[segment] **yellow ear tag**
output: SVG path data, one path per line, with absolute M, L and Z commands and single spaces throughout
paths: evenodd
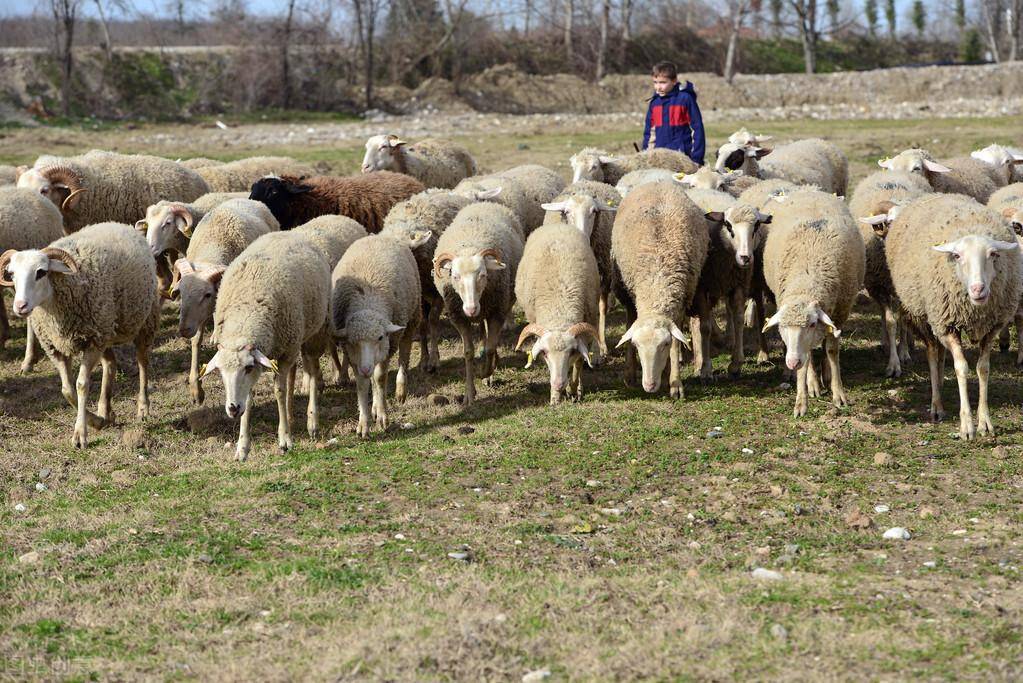
M 168 298 L 168 299 L 172 297 L 172 287 L 168 287 L 165 291 L 166 298 Z
M 278 364 L 277 360 L 271 360 L 270 363 L 270 368 L 273 373 L 278 373 Z
M 770 327 L 770 325 L 769 323 L 765 323 L 762 328 L 761 332 L 765 334 Z
M 199 370 L 199 376 L 201 377 L 205 375 L 207 370 L 207 364 L 203 363 L 205 364 L 202 364 Z

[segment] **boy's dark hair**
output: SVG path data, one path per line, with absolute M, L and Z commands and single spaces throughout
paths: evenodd
M 652 67 L 652 76 L 662 76 L 671 79 L 677 79 L 677 68 L 675 64 L 669 61 L 663 61 L 656 64 Z

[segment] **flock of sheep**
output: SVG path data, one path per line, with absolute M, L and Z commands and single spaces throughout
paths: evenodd
M 499 339 L 518 304 L 527 320 L 515 348 L 527 347 L 528 366 L 542 356 L 550 372 L 550 403 L 582 397 L 582 366 L 597 367 L 608 352 L 605 315 L 616 298 L 627 312 L 625 383 L 636 383 L 638 358 L 644 391 L 655 393 L 666 380 L 671 397 L 682 398 L 682 349 L 691 345 L 694 373 L 709 378 L 714 308 L 725 303 L 731 375 L 739 374 L 745 359 L 743 327 L 752 326 L 758 361 L 767 360 L 766 330 L 777 326 L 785 348 L 785 366 L 796 379 L 796 417 L 828 382 L 835 406 L 848 404 L 839 363 L 840 332 L 862 288 L 882 307 L 888 376 L 899 376 L 915 335 L 925 343 L 932 388 L 931 417 L 944 416 L 940 393 L 946 349 L 952 353 L 960 394 L 960 437 L 993 432 L 987 398 L 991 346 L 1012 320 L 1023 326 L 1021 257 L 1017 237 L 1023 230 L 1023 153 L 996 145 L 941 163 L 921 149 L 905 150 L 858 184 L 847 201 L 848 163 L 841 149 L 814 138 L 768 148 L 768 138 L 740 130 L 720 148 L 715 167 L 699 167 L 680 153 L 660 149 L 618 157 L 590 148 L 573 155 L 571 185 L 543 166 L 525 165 L 482 176 L 468 151 L 442 139 L 409 144 L 390 134 L 370 137 L 359 176 L 327 177 L 287 157 L 259 157 L 228 163 L 93 151 L 73 158 L 40 157 L 31 168 L 1 168 L 0 285 L 14 288 L 13 313 L 28 320 L 23 372 L 33 369 L 39 344 L 57 368 L 64 397 L 77 411 L 72 443 L 85 448 L 89 430 L 110 425 L 116 344 L 134 344 L 139 372 L 138 417 L 149 413 L 148 368 L 163 299 L 177 300 L 180 335 L 193 341 L 188 385 L 193 403 L 204 402 L 203 378 L 220 372 L 228 416 L 241 418 L 235 456 L 243 460 L 251 449 L 249 402 L 255 382 L 267 369 L 274 374 L 280 448 L 291 448 L 294 386 L 300 363 L 308 396 L 307 433 L 318 435 L 321 357 L 329 352 L 339 382 L 355 371 L 361 437 L 388 425 L 387 380 L 390 359 L 397 352 L 396 402 L 406 399 L 412 345 L 420 341 L 419 371 L 438 368 L 438 324 L 444 314 L 462 337 L 466 406 L 475 400 L 475 379 L 488 379 L 497 367 Z M 979 346 L 977 424 L 971 415 L 962 334 Z M 88 408 L 92 370 L 103 366 L 96 412 Z M 204 335 L 211 328 L 217 351 L 202 365 Z M 818 376 L 811 352 L 822 345 L 827 362 Z M 6 312 L 0 307 L 0 346 L 10 334 Z M 82 359 L 73 386 L 72 359 Z

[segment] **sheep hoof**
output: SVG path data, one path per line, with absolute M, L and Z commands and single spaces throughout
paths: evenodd
M 84 449 L 87 447 L 87 436 L 86 425 L 81 423 L 76 422 L 72 438 L 72 447 Z
M 32 373 L 34 370 L 34 363 L 29 364 L 23 363 L 20 367 L 19 371 L 21 375 L 26 375 Z
M 201 406 L 203 404 L 205 397 L 205 393 L 201 386 L 191 392 L 191 400 L 193 405 L 197 406 Z
M 979 417 L 976 430 L 976 433 L 980 435 L 988 435 L 993 436 L 995 432 L 989 417 Z
M 959 436 L 961 440 L 968 441 L 973 440 L 976 435 L 976 431 L 971 421 L 961 420 L 959 432 Z
M 235 461 L 242 462 L 246 461 L 249 453 L 249 447 L 240 445 L 236 448 L 235 457 Z
M 938 423 L 942 421 L 946 415 L 944 409 L 936 409 L 932 407 L 929 412 L 930 420 L 931 418 L 932 423 Z
M 293 443 L 292 436 L 288 435 L 283 437 L 279 438 L 279 449 L 281 453 L 286 453 L 293 448 Z
M 901 366 L 897 364 L 893 365 L 890 364 L 886 369 L 885 376 L 888 378 L 896 378 L 900 377 L 902 373 Z
M 761 365 L 766 364 L 770 364 L 769 357 L 767 353 L 761 350 L 757 355 L 755 360 L 756 364 Z

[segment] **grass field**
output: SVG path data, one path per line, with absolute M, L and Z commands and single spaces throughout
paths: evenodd
M 232 460 L 236 426 L 224 415 L 219 378 L 207 382 L 207 405 L 196 410 L 187 402 L 187 342 L 175 338 L 176 310 L 168 306 L 153 363 L 153 417 L 141 427 L 134 420 L 134 367 L 122 362 L 114 405 L 119 424 L 97 433 L 85 453 L 69 447 L 74 413 L 63 403 L 55 373 L 45 359 L 30 376 L 17 374 L 25 337 L 20 322 L 0 359 L 0 679 L 427 680 L 518 680 L 529 671 L 549 668 L 552 680 L 663 679 L 1018 679 L 1023 673 L 1023 592 L 1020 587 L 1023 487 L 1020 372 L 1011 353 L 995 354 L 990 392 L 997 436 L 963 444 L 957 438 L 955 378 L 949 367 L 944 395 L 951 419 L 935 426 L 927 421 L 928 377 L 921 348 L 901 379 L 884 380 L 877 310 L 863 302 L 843 331 L 842 371 L 854 405 L 840 411 L 818 398 L 804 419 L 791 418 L 794 390 L 781 386 L 780 368 L 747 363 L 740 380 L 727 380 L 725 354 L 714 359 L 721 378 L 705 386 L 687 376 L 683 403 L 623 387 L 621 357 L 585 375 L 585 401 L 550 409 L 545 368 L 522 369 L 526 358 L 504 346 L 494 388 L 481 387 L 478 404 L 466 412 L 453 402 L 462 391 L 459 345 L 448 328 L 438 376 L 411 375 L 411 400 L 392 409 L 393 430 L 362 442 L 354 436 L 357 408 L 351 387 L 327 386 L 323 413 L 327 434 L 315 444 L 296 431 L 296 448 L 283 456 L 275 450 L 276 410 L 268 378 L 257 386 L 253 454 L 245 464 Z M 896 122 L 784 122 L 756 127 L 779 138 L 825 134 L 849 152 L 857 178 L 888 152 L 917 143 L 948 156 L 1020 134 L 1017 120 Z M 624 150 L 636 131 L 608 129 L 462 139 L 489 168 L 531 161 L 563 166 L 572 149 L 597 142 Z M 123 141 L 139 130 L 7 129 L 0 162 L 26 162 L 42 151 L 64 153 L 101 146 L 136 151 Z M 350 172 L 362 151 L 346 147 L 162 149 L 169 156 L 232 156 L 278 151 Z M 885 528 L 908 527 L 911 541 L 883 541 Z M 759 581 L 750 574 L 758 566 L 782 572 L 781 581 Z M 719 122 L 709 130 L 717 142 L 735 126 Z M 449 406 L 428 405 L 431 392 L 453 399 Z M 611 339 L 624 332 L 616 311 Z M 781 361 L 777 335 L 771 360 Z

